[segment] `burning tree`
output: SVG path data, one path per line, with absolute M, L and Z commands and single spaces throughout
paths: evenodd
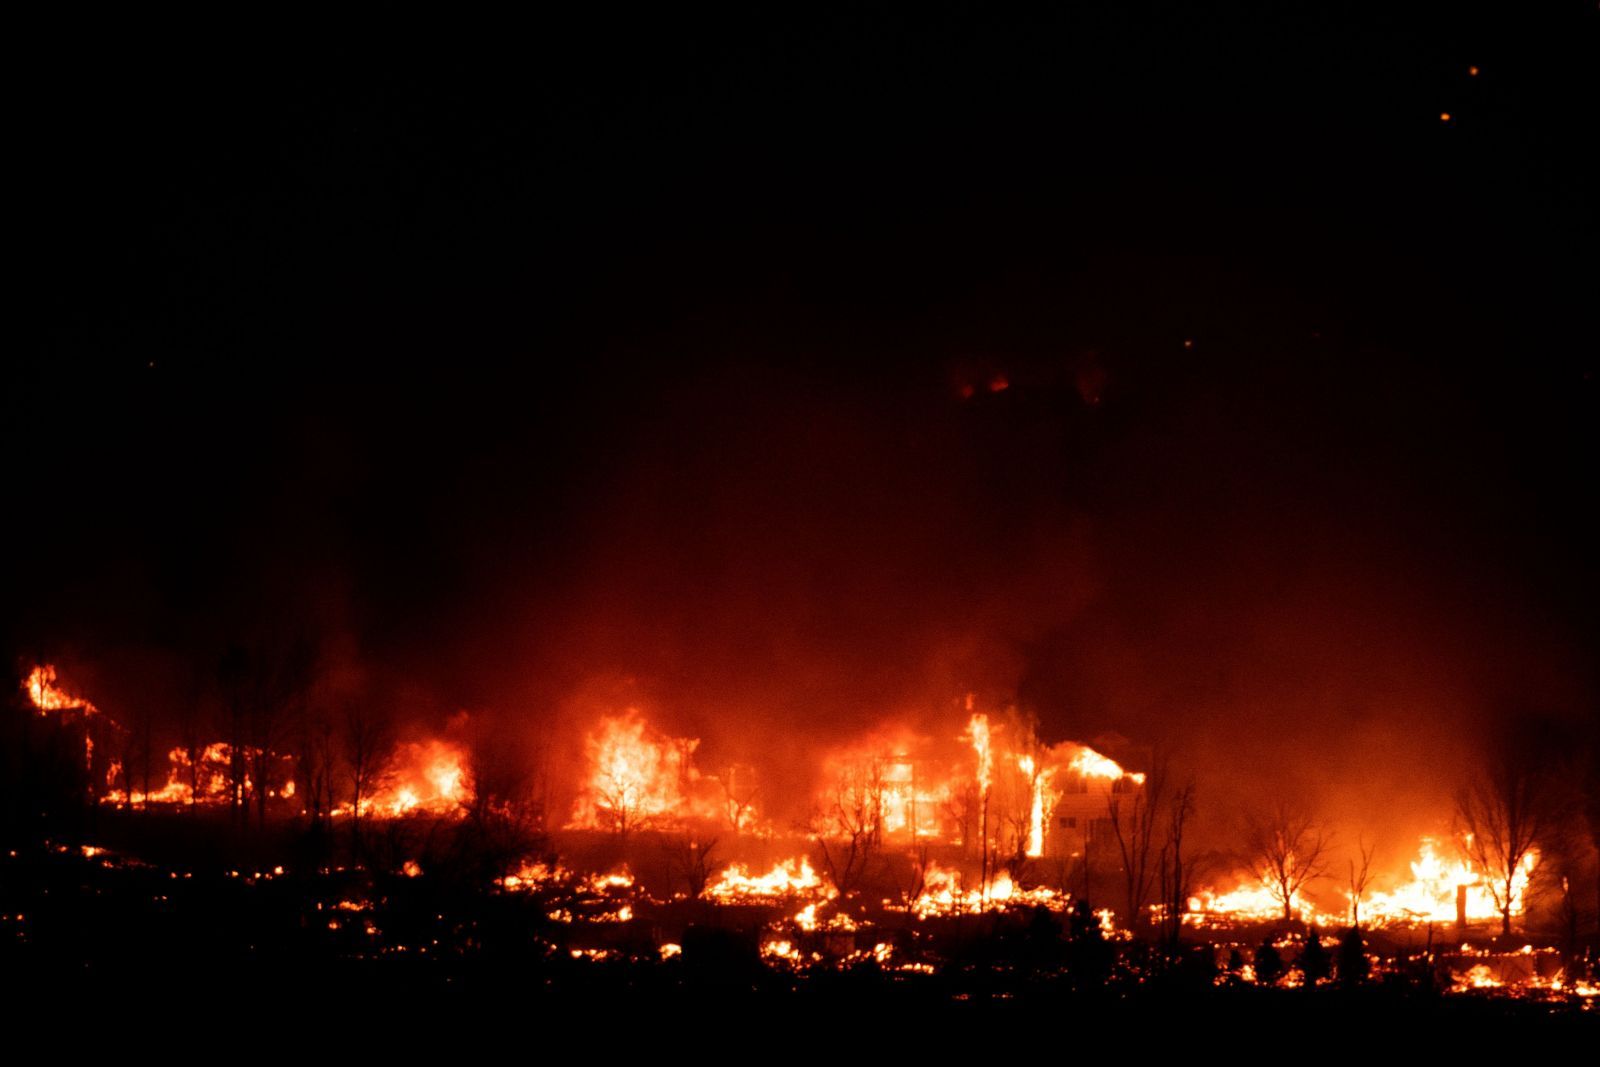
M 682 819 L 688 805 L 687 789 L 699 778 L 692 765 L 692 755 L 699 741 L 689 738 L 669 738 L 651 729 L 637 709 L 628 709 L 623 715 L 604 718 L 586 740 L 589 774 L 583 785 L 569 826 L 609 830 L 622 838 L 634 831 L 669 824 Z
M 1501 918 L 1502 936 L 1511 934 L 1512 917 L 1526 891 L 1528 878 L 1538 861 L 1539 847 L 1557 826 L 1559 802 L 1554 780 L 1523 745 L 1503 745 L 1486 767 L 1456 794 L 1456 815 L 1464 853 L 1481 873 Z
M 1260 880 L 1283 911 L 1284 922 L 1292 921 L 1298 895 L 1305 886 L 1325 873 L 1326 854 L 1332 839 L 1319 820 L 1292 805 L 1280 802 L 1266 815 L 1253 815 L 1248 819 L 1246 831 L 1247 865 Z
M 825 796 L 824 808 L 813 815 L 810 828 L 824 859 L 832 883 L 842 894 L 850 892 L 862 882 L 881 843 L 883 818 L 884 786 L 881 766 L 874 759 L 841 766 Z

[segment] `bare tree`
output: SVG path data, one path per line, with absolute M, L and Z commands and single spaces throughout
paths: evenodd
M 881 843 L 883 815 L 883 784 L 881 770 L 875 760 L 843 767 L 828 794 L 825 808 L 812 816 L 810 830 L 822 854 L 832 882 L 841 894 L 848 894 L 863 881 Z
M 387 784 L 392 772 L 389 764 L 394 745 L 394 733 L 392 724 L 387 717 L 366 704 L 352 704 L 345 710 L 343 743 L 345 764 L 352 791 L 352 840 L 359 851 L 363 805 Z
M 719 781 L 723 794 L 723 805 L 729 825 L 735 834 L 743 833 L 748 822 L 754 817 L 756 800 L 759 796 L 759 788 L 754 784 L 755 776 L 749 767 L 733 764 Z
M 1351 925 L 1358 928 L 1360 923 L 1360 904 L 1372 880 L 1371 865 L 1375 852 L 1375 846 L 1367 846 L 1359 835 L 1357 844 L 1359 863 L 1354 859 L 1349 860 L 1348 891 L 1350 905 Z
M 543 785 L 539 778 L 544 768 L 542 761 L 531 760 L 520 738 L 504 734 L 491 722 L 480 720 L 467 752 L 465 818 L 457 838 L 460 859 L 479 881 L 501 878 L 529 855 L 543 852 L 546 847 Z
M 691 836 L 686 835 L 664 841 L 663 848 L 667 855 L 668 864 L 674 874 L 685 885 L 690 899 L 698 899 L 703 895 L 711 877 L 713 862 L 711 858 L 718 842 L 716 838 L 701 840 Z
M 1159 876 L 1156 860 L 1163 829 L 1161 824 L 1168 778 L 1167 761 L 1162 759 L 1155 762 L 1140 786 L 1131 792 L 1106 791 L 1107 815 L 1119 853 L 1124 881 L 1124 921 L 1130 930 L 1137 929 Z
M 223 655 L 218 665 L 218 679 L 223 701 L 223 730 L 228 752 L 226 775 L 230 812 L 236 820 L 246 810 L 245 784 L 248 772 L 245 757 L 246 713 L 251 666 L 250 655 L 242 645 L 232 644 Z
M 1290 804 L 1280 801 L 1267 813 L 1250 815 L 1246 825 L 1246 864 L 1268 889 L 1282 908 L 1285 922 L 1292 922 L 1294 899 L 1308 883 L 1323 876 L 1331 836 L 1319 820 Z
M 1457 825 L 1467 857 L 1483 872 L 1486 884 L 1500 914 L 1502 935 L 1510 935 L 1520 888 L 1525 886 L 1541 844 L 1556 828 L 1559 806 L 1553 778 L 1526 747 L 1507 745 L 1499 749 L 1485 767 L 1456 794 Z
M 298 736 L 295 778 L 297 792 L 307 818 L 314 827 L 322 827 L 332 810 L 335 779 L 334 725 L 324 705 L 307 702 L 302 706 L 298 724 Z
M 235 816 L 247 822 L 250 804 L 254 801 L 259 824 L 265 824 L 268 799 L 281 776 L 277 749 L 283 741 L 284 728 L 297 702 L 304 700 L 315 662 L 315 647 L 303 635 L 284 642 L 259 642 L 251 646 L 232 644 L 219 663 L 218 678 L 224 699 L 224 729 L 229 758 L 227 773 L 230 806 Z
M 1196 870 L 1196 860 L 1185 852 L 1185 841 L 1189 823 L 1195 812 L 1196 785 L 1191 779 L 1174 790 L 1167 801 L 1166 832 L 1158 859 L 1162 901 L 1163 935 L 1169 946 L 1175 949 L 1178 944 L 1191 886 Z
M 203 735 L 199 694 L 191 692 L 179 704 L 177 717 L 179 749 L 183 754 L 188 791 L 188 805 L 191 811 L 201 796 L 202 790 L 201 766 L 206 747 Z

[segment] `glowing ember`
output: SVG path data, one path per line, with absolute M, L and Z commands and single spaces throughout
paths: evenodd
M 553 867 L 544 863 L 524 863 L 515 873 L 507 875 L 499 880 L 501 887 L 509 891 L 529 891 L 569 879 L 571 873 L 558 866 Z
M 594 892 L 603 894 L 609 890 L 620 890 L 631 889 L 635 883 L 634 877 L 627 868 L 623 867 L 619 870 L 607 873 L 591 875 L 586 881 L 587 886 Z

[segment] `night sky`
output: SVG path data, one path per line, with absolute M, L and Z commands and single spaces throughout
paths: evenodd
M 558 730 L 630 702 L 727 754 L 780 735 L 835 736 L 897 715 L 934 723 L 967 691 L 1034 710 L 1050 736 L 1175 746 L 1198 763 L 1318 793 L 1445 790 L 1454 761 L 1498 722 L 1595 718 L 1597 366 L 1595 180 L 1600 14 L 1592 3 L 1505 4 L 1484 14 L 1333 4 L 1131 14 L 1125 4 L 1012 23 L 925 14 L 916 24 L 814 14 L 553 22 L 480 38 L 317 46 L 227 35 L 200 53 L 67 36 L 38 41 L 21 96 L 22 322 L 2 374 L 9 516 L 3 644 L 12 660 L 53 659 L 107 705 L 164 707 L 203 691 L 226 645 L 311 636 L 331 685 L 429 722 L 461 709 Z

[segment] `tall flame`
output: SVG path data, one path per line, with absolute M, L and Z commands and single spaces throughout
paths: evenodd
M 80 710 L 89 715 L 96 714 L 98 710 L 90 701 L 71 694 L 59 686 L 56 668 L 52 665 L 40 665 L 34 667 L 22 685 L 36 709 L 41 711 L 70 710 Z

